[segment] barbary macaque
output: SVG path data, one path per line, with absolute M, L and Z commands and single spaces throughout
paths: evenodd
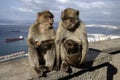
M 71 40 L 65 40 L 63 43 L 63 45 L 68 55 L 69 54 L 73 54 L 79 51 L 81 52 L 82 50 L 82 46 L 80 45 L 76 42 L 70 39 Z
M 72 8 L 67 8 L 62 12 L 61 17 L 61 21 L 59 22 L 58 29 L 57 29 L 55 42 L 56 46 L 57 64 L 58 70 L 61 66 L 61 70 L 62 70 L 66 72 L 68 71 L 70 66 L 79 65 L 81 65 L 84 61 L 87 53 L 88 45 L 86 30 L 85 25 L 80 19 L 79 16 L 79 11 Z
M 28 34 L 27 42 L 28 46 L 28 54 L 29 62 L 33 72 L 36 73 L 37 77 L 43 76 L 47 73 L 46 72 L 52 71 L 54 67 L 55 61 L 55 44 L 54 42 L 56 34 L 55 30 L 53 28 L 53 22 L 54 22 L 53 18 L 54 18 L 53 14 L 49 11 L 42 11 L 44 12 L 39 12 L 37 15 L 37 19 L 35 23 L 31 26 L 30 26 Z

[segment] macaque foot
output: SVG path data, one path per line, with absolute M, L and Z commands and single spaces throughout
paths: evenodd
M 69 68 L 69 66 L 66 62 L 62 62 L 61 66 L 61 70 L 65 72 L 68 72 Z
M 48 67 L 44 66 L 40 66 L 39 68 L 40 72 L 39 73 L 39 77 L 46 77 L 46 73 L 50 71 L 49 70 Z
M 56 66 L 55 68 L 54 66 L 54 70 L 59 71 L 60 70 L 60 66 Z

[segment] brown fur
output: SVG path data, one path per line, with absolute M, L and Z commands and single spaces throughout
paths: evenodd
M 55 47 L 54 43 L 55 35 L 56 34 L 54 29 L 53 28 L 52 23 L 53 25 L 54 20 L 53 19 L 53 14 L 49 11 L 42 11 L 44 12 L 39 12 L 37 18 L 36 22 L 29 28 L 28 38 L 27 39 L 28 49 L 28 53 L 29 57 L 28 55 L 30 65 L 32 69 L 37 75 L 39 78 L 39 76 L 43 76 L 45 72 L 50 71 L 52 70 L 54 66 L 55 56 Z
M 80 45 L 76 42 L 70 39 L 71 40 L 66 40 L 63 42 L 63 46 L 64 46 L 68 54 L 73 54 L 79 51 L 80 50 L 81 52 L 82 48 L 81 45 Z
M 87 37 L 84 23 L 79 19 L 79 11 L 71 8 L 69 8 L 65 9 L 62 13 L 62 17 L 61 15 L 62 20 L 59 23 L 58 28 L 56 33 L 56 37 L 55 44 L 56 42 L 57 60 L 57 66 L 60 67 L 60 63 L 61 64 L 61 68 L 63 71 L 67 71 L 69 66 L 69 65 L 82 64 L 84 61 L 87 53 L 88 45 Z M 69 54 L 69 52 L 67 52 L 75 48 L 75 45 L 79 45 L 78 49 L 79 49 L 77 53 L 77 49 L 74 54 L 74 51 Z M 63 42 L 63 40 L 68 40 L 67 42 Z M 73 46 L 68 46 L 68 44 L 70 44 Z M 62 62 L 62 65 L 61 63 L 59 62 Z M 71 49 L 69 48 L 72 47 Z

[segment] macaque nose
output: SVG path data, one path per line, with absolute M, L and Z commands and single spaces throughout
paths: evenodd
M 47 21 L 51 24 L 49 25 L 52 25 L 54 21 L 51 19 L 50 19 Z
M 53 23 L 50 23 L 51 26 Z

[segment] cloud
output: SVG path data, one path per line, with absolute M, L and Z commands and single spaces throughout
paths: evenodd
M 90 3 L 86 2 L 72 2 L 74 3 L 79 7 L 84 9 L 88 8 L 86 9 L 93 8 L 101 8 L 105 6 L 105 3 L 101 1 L 97 1 L 95 2 L 88 2 Z
M 56 1 L 49 0 L 45 1 L 41 0 L 22 0 L 26 6 L 27 7 L 28 7 L 34 10 L 38 10 L 49 9 L 51 10 L 52 9 L 57 11 L 62 10 L 68 7 L 79 8 L 77 9 L 81 9 L 85 10 L 83 9 L 97 8 L 101 8 L 105 7 L 105 3 L 101 1 L 97 1 L 91 2 L 93 1 L 89 2 L 81 1 L 83 2 L 71 0 L 54 0 Z
M 107 15 L 111 15 L 112 13 L 111 12 L 103 11 L 103 14 Z
M 46 0 L 48 1 L 40 0 L 22 0 L 25 5 L 22 9 L 21 7 L 17 9 L 19 9 L 19 11 L 27 13 L 26 12 L 32 13 L 30 12 L 34 12 L 35 15 L 36 13 L 44 10 L 50 10 L 56 17 L 55 16 L 55 21 L 58 21 L 60 19 L 61 11 L 62 11 L 66 8 L 70 7 L 75 9 L 80 10 L 80 17 L 84 19 L 89 19 L 95 17 L 93 16 L 98 17 L 96 16 L 100 17 L 98 16 L 109 15 L 113 13 L 109 13 L 105 10 L 108 8 L 108 3 L 106 2 L 104 2 L 100 0 L 96 0 L 90 1 L 86 0 L 82 1 L 82 0 L 81 1 L 71 0 L 53 0 L 55 1 L 51 0 Z M 101 14 L 102 13 L 104 14 Z
M 23 15 L 23 16 L 25 15 L 26 17 L 30 17 L 32 20 L 35 16 L 36 18 L 36 13 L 46 10 L 50 10 L 54 15 L 55 17 L 55 21 L 59 21 L 60 20 L 61 12 L 62 11 L 66 8 L 70 7 L 76 9 L 80 11 L 80 18 L 85 20 L 86 19 L 91 19 L 89 20 L 94 19 L 92 20 L 97 19 L 101 19 L 105 18 L 103 19 L 112 18 L 118 18 L 120 11 L 119 12 L 120 5 L 116 5 L 116 3 L 120 2 L 120 1 L 104 0 L 106 1 L 102 0 L 90 0 L 92 1 L 88 0 L 53 0 L 55 1 L 51 0 L 18 0 L 16 1 L 20 3 L 15 4 L 17 5 L 11 5 L 15 8 L 13 9 L 11 9 L 11 14 L 16 13 L 14 14 L 19 13 L 16 16 L 19 14 Z M 2 11 L 4 11 L 6 10 L 1 8 Z M 6 11 L 8 11 L 9 13 L 8 7 Z M 112 16 L 109 16 L 110 14 Z M 108 16 L 106 16 L 107 14 Z M 114 17 L 115 16 L 117 17 Z
M 49 0 L 45 1 L 41 0 L 22 0 L 26 5 L 32 8 L 33 7 L 39 8 L 38 7 L 38 5 L 40 9 L 40 7 L 45 8 L 45 5 L 48 9 L 49 8 L 55 9 L 55 7 L 57 11 L 59 9 L 63 8 L 61 9 L 68 7 L 73 7 L 71 6 L 82 8 L 84 9 L 89 8 L 100 8 L 105 6 L 105 3 L 101 1 L 97 1 L 91 2 L 93 1 L 89 2 L 81 1 L 83 2 L 71 0 L 54 0 L 56 1 Z
M 101 1 L 96 1 L 98 2 L 93 2 L 90 4 L 92 8 L 93 7 L 100 8 L 105 6 L 105 3 Z
M 27 13 L 25 12 L 29 13 L 33 12 L 33 10 L 25 8 L 18 8 L 17 7 L 18 11 L 23 12 Z
M 44 3 L 43 0 L 33 0 L 35 3 L 39 4 L 40 3 Z
M 70 0 L 55 0 L 58 2 L 62 3 L 66 3 Z

